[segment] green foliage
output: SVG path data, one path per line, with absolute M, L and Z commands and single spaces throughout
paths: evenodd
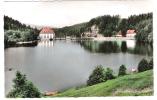
M 31 28 L 29 25 L 23 24 L 20 22 L 19 21 L 7 16 L 4 16 L 4 30 L 20 30 L 21 31 L 32 30 L 36 33 L 40 32 L 39 31 L 39 30 L 35 28 Z
M 115 34 L 117 30 L 120 18 L 119 15 L 113 16 L 107 15 L 103 15 L 105 16 L 101 16 L 96 18 L 91 19 L 88 23 L 88 27 L 91 27 L 93 25 L 97 25 L 99 29 L 99 33 L 104 35 L 105 37 L 109 37 L 113 35 L 115 35 Z
M 136 36 L 136 40 L 139 42 L 145 42 L 152 43 L 153 41 L 153 26 L 152 19 L 146 19 L 148 20 L 144 20 L 140 22 L 136 25 L 137 35 Z
M 138 71 L 141 72 L 148 70 L 149 70 L 149 66 L 147 60 L 145 59 L 143 59 L 139 62 L 138 67 Z
M 34 86 L 32 82 L 31 82 L 26 79 L 26 75 L 21 74 L 18 70 L 16 73 L 16 78 L 12 81 L 14 82 L 13 89 L 8 93 L 7 97 L 12 98 L 37 98 L 41 97 L 41 94 L 38 89 Z
M 126 65 L 121 65 L 119 69 L 118 77 L 119 76 L 127 75 L 126 74 L 126 70 L 127 70 L 125 66 Z
M 113 16 L 107 15 L 101 16 L 94 18 L 93 18 L 88 22 L 78 24 L 66 27 L 56 29 L 56 31 L 55 32 L 57 37 L 73 36 L 80 37 L 82 33 L 87 32 L 91 32 L 91 28 L 94 24 L 95 25 L 97 26 L 99 30 L 99 34 L 101 34 L 106 37 L 109 37 L 115 35 L 120 31 L 121 31 L 122 35 L 123 36 L 125 37 L 128 29 L 134 29 L 137 33 L 142 34 L 142 38 L 141 39 L 141 35 L 136 38 L 139 41 L 143 40 L 147 41 L 152 42 L 153 33 L 152 30 L 152 23 L 147 21 L 148 20 L 152 19 L 152 13 L 146 13 L 148 14 L 132 15 L 127 19 L 125 18 L 120 18 L 119 15 Z M 140 27 L 143 23 L 144 27 L 150 27 L 148 28 L 144 28 L 144 29 Z M 150 35 L 145 35 L 145 34 L 149 34 Z M 147 38 L 146 40 L 144 39 Z
M 153 69 L 153 58 L 152 58 L 149 63 L 149 69 Z
M 122 19 L 120 22 L 119 26 L 118 27 L 119 30 L 121 30 L 122 36 L 125 37 L 126 35 L 127 30 L 128 28 L 128 24 L 127 19 Z
M 92 73 L 89 77 L 88 82 L 87 80 L 87 85 L 90 85 L 88 86 L 100 83 L 108 80 L 113 79 L 115 78 L 113 74 L 113 70 L 112 70 L 109 68 L 104 69 L 102 65 L 97 66 L 95 69 L 94 69 Z
M 105 76 L 104 74 L 104 70 L 103 66 L 100 65 L 98 66 L 94 69 L 92 73 L 89 77 L 89 80 L 87 81 L 87 85 L 90 85 L 88 86 L 92 85 L 106 81 L 104 80 Z
M 127 75 L 121 77 L 117 77 L 116 79 L 111 80 L 101 83 L 91 86 L 83 87 L 79 89 L 72 88 L 62 92 L 54 96 L 61 97 L 93 97 L 111 96 L 149 96 L 147 95 L 152 96 L 153 94 L 153 70 L 148 70 L 150 71 L 147 71 L 139 73 Z
M 113 74 L 113 70 L 109 68 L 106 68 L 105 72 L 104 73 L 105 77 L 104 78 L 106 81 L 112 79 L 116 78 L 115 77 Z
M 13 46 L 18 42 L 33 41 L 37 39 L 38 35 L 38 34 L 32 32 L 34 31 L 30 30 L 27 30 L 23 31 L 17 30 L 6 30 L 4 33 L 4 39 L 5 47 L 10 46 L 12 46 L 13 44 Z
M 118 15 L 115 16 L 105 15 L 103 16 L 102 16 L 95 18 L 92 19 L 88 22 L 78 24 L 66 27 L 56 29 L 56 31 L 55 32 L 57 37 L 61 37 L 70 36 L 80 37 L 83 32 L 89 32 L 91 31 L 91 27 L 94 25 L 98 26 L 99 30 L 99 33 L 104 35 L 105 36 L 111 36 L 116 34 L 114 33 L 116 33 L 119 21 L 119 19 L 120 19 Z
M 12 17 L 4 16 L 4 30 L 5 28 L 4 33 L 4 39 L 5 47 L 9 47 L 11 45 L 15 45 L 17 41 L 18 42 L 29 41 L 37 40 L 37 38 L 39 34 L 39 30 L 35 28 L 31 28 L 31 27 L 24 24 L 22 24 L 18 21 L 11 18 Z
M 152 19 L 153 18 L 153 14 L 151 13 L 147 13 L 147 14 L 133 15 L 129 16 L 128 21 L 127 19 L 128 24 L 128 28 L 131 29 L 136 29 L 136 25 L 142 21 L 149 20 L 147 19 Z
M 79 23 L 81 24 L 77 24 L 72 26 L 68 26 L 61 28 L 56 28 L 55 31 L 56 35 L 54 36 L 59 37 L 64 37 L 68 36 L 77 37 L 81 37 L 81 33 L 87 30 L 88 28 L 87 27 L 87 23 Z

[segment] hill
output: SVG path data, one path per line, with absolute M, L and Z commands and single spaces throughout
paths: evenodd
M 118 15 L 113 16 L 109 15 L 99 16 L 95 18 L 92 18 L 90 21 L 74 25 L 56 29 L 57 37 L 64 36 L 73 36 L 80 37 L 82 33 L 91 32 L 91 27 L 96 26 L 98 29 L 98 33 L 106 37 L 114 36 L 115 35 L 119 33 L 117 32 L 121 32 L 122 35 L 125 36 L 128 29 L 132 29 L 136 30 L 137 33 L 143 33 L 138 31 L 141 30 L 141 27 L 139 27 L 142 23 L 143 27 L 142 28 L 144 32 L 147 32 L 148 29 L 145 29 L 148 27 L 147 23 L 148 25 L 149 23 L 149 27 L 152 27 L 152 22 L 146 20 L 152 20 L 153 18 L 153 13 L 145 13 L 147 14 L 132 15 L 127 18 L 120 18 L 120 16 Z M 143 42 L 143 37 L 142 40 L 140 39 L 141 37 L 140 35 L 139 38 L 137 39 Z M 151 29 L 148 30 L 151 31 L 153 30 Z M 146 34 L 142 34 L 142 36 L 144 35 Z M 152 32 L 148 32 L 150 33 Z M 144 38 L 145 40 L 145 37 Z
M 19 21 L 7 16 L 4 16 L 4 40 L 5 48 L 11 47 L 13 46 L 17 46 L 16 43 L 19 42 L 24 42 L 37 40 L 37 38 L 39 34 L 39 30 L 37 28 L 33 28 L 29 25 L 27 25 L 23 23 L 19 22 Z
M 91 86 L 84 87 L 80 88 L 72 88 L 68 90 L 62 92 L 54 96 L 61 97 L 78 97 L 95 96 L 140 96 L 144 95 L 144 96 L 148 95 L 149 96 L 153 95 L 153 71 L 151 70 L 149 70 L 144 72 L 133 74 L 132 74 L 120 77 L 117 78 L 112 80 Z

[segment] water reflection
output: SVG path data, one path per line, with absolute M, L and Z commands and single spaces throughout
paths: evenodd
M 54 44 L 53 41 L 45 40 L 41 40 L 43 41 L 38 42 L 38 46 L 45 47 L 53 47 Z
M 133 40 L 129 40 L 125 41 L 102 41 L 104 42 L 100 41 L 102 42 L 98 41 L 80 41 L 80 45 L 85 49 L 91 52 L 100 53 L 120 53 L 118 52 L 127 53 L 139 54 L 151 56 L 153 55 L 153 46 L 150 46 L 152 45 L 142 43 L 141 45 L 141 43 L 137 43 Z
M 90 51 L 91 52 L 107 53 L 113 53 L 120 52 L 120 49 L 117 42 L 109 41 L 98 42 L 96 41 L 82 41 L 81 43 L 80 41 L 81 47 L 82 45 L 85 49 Z
M 128 52 L 127 51 L 127 45 L 126 41 L 122 41 L 121 47 L 121 51 L 124 53 Z
M 129 71 L 133 68 L 137 68 L 138 64 L 143 58 L 148 57 L 146 54 L 150 55 L 151 53 L 152 55 L 152 46 L 141 44 L 136 43 L 133 41 L 104 41 L 100 42 L 96 41 L 86 41 L 56 40 L 54 41 L 42 41 L 38 43 L 38 46 L 32 47 L 25 47 L 11 48 L 5 49 L 5 93 L 7 94 L 10 90 L 12 87 L 12 81 L 15 75 L 16 70 L 18 70 L 27 75 L 27 78 L 30 80 L 38 87 L 41 92 L 48 91 L 58 91 L 63 90 L 70 87 L 79 86 L 83 84 L 86 84 L 86 82 L 90 74 L 95 67 L 96 66 L 101 64 L 105 67 L 109 67 L 115 71 L 113 72 L 118 72 L 119 68 L 119 66 L 123 64 L 126 65 L 128 71 Z
M 136 43 L 135 47 L 133 48 L 131 48 L 127 51 L 130 53 L 136 54 L 140 54 L 144 55 L 153 56 L 153 46 L 149 44 L 145 43 Z

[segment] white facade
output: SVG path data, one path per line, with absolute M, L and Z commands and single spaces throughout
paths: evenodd
M 54 34 L 52 33 L 43 33 L 45 34 L 40 33 L 39 37 L 41 37 L 39 38 L 43 40 L 44 39 L 53 39 L 54 38 Z
M 127 37 L 134 37 L 136 34 L 135 30 L 132 30 L 131 29 L 127 30 L 126 38 Z
M 98 34 L 99 30 L 98 26 L 94 25 L 91 27 L 91 32 L 94 34 Z
M 137 34 L 135 33 L 131 33 L 133 34 L 126 34 L 126 37 L 133 37 Z

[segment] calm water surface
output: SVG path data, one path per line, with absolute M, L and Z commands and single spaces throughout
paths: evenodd
M 147 58 L 148 60 L 151 56 L 152 58 L 152 53 L 153 51 L 151 46 L 150 45 L 138 44 L 133 40 L 123 41 L 103 41 L 99 42 L 93 41 L 71 41 L 59 40 L 57 41 L 53 41 L 49 42 L 47 41 L 39 42 L 37 46 L 33 47 L 17 47 L 5 49 L 5 93 L 8 93 L 12 87 L 12 81 L 15 76 L 15 72 L 18 70 L 27 75 L 27 79 L 32 81 L 41 91 L 41 92 L 50 91 L 56 91 L 54 90 L 60 91 L 68 88 L 71 87 L 79 86 L 85 84 L 87 80 L 89 75 L 95 67 L 97 65 L 103 65 L 103 66 L 112 68 L 116 75 L 120 65 L 125 64 L 129 72 L 132 68 L 136 68 L 139 62 L 142 58 Z M 10 68 L 14 69 L 11 71 L 9 71 L 9 67 Z

